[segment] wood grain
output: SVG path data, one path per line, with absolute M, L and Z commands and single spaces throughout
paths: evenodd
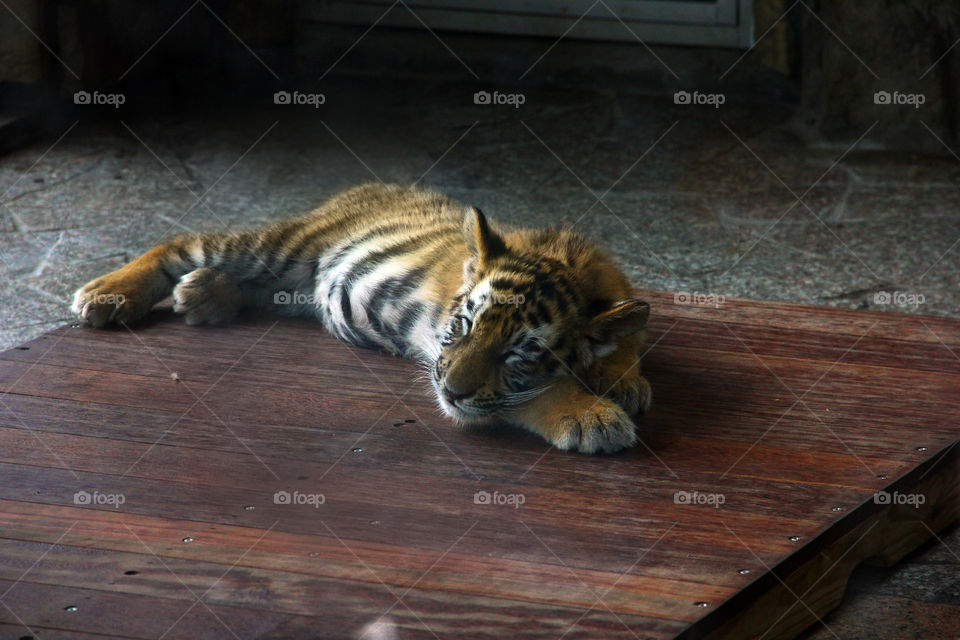
M 653 638 L 791 638 L 839 602 L 849 570 L 867 557 L 894 561 L 956 518 L 960 388 L 960 321 L 732 300 L 716 308 L 676 303 L 672 293 L 641 291 L 653 306 L 650 345 L 642 366 L 654 387 L 654 410 L 638 419 L 643 443 L 616 456 L 588 457 L 554 451 L 534 436 L 508 428 L 460 430 L 439 415 L 415 364 L 343 345 L 308 321 L 251 316 L 223 327 L 189 327 L 163 309 L 135 328 L 101 331 L 67 326 L 0 355 L 0 592 L 0 633 L 48 638 L 177 637 L 321 638 L 394 637 Z M 876 503 L 873 496 L 880 490 L 925 497 L 921 506 Z M 477 492 L 510 497 L 513 504 L 477 504 Z M 282 492 L 313 497 L 314 504 L 278 504 Z

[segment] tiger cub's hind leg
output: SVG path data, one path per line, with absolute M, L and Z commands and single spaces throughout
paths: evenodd
M 173 293 L 177 311 L 184 313 L 188 323 L 219 322 L 232 318 L 246 301 L 256 302 L 284 283 L 276 274 L 284 269 L 272 270 L 268 264 L 275 257 L 271 238 L 288 236 L 304 224 L 301 220 L 293 220 L 270 228 L 225 234 L 209 234 L 180 236 L 145 253 L 119 269 L 89 282 L 75 293 L 72 309 L 85 322 L 96 327 L 134 322 L 148 313 L 154 305 Z M 299 256 L 285 256 L 289 261 Z

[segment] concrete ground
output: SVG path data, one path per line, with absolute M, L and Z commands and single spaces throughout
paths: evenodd
M 82 110 L 62 128 L 63 136 L 32 145 L 0 160 L 0 348 L 8 348 L 72 320 L 67 305 L 72 292 L 89 279 L 116 268 L 170 234 L 262 224 L 308 210 L 339 190 L 363 181 L 414 182 L 441 189 L 503 221 L 523 225 L 570 224 L 609 247 L 637 285 L 650 288 L 899 312 L 956 315 L 960 312 L 960 159 L 945 150 L 941 155 L 906 154 L 861 144 L 822 144 L 797 125 L 791 105 L 729 96 L 722 107 L 675 104 L 673 98 L 607 88 L 601 80 L 533 86 L 487 85 L 485 90 L 524 94 L 522 106 L 474 104 L 475 83 L 455 79 L 410 81 L 342 75 L 323 83 L 324 105 L 275 105 L 264 95 L 261 109 L 206 102 L 186 115 L 127 115 L 120 119 L 92 119 Z M 860 571 L 852 582 L 849 600 L 826 620 L 840 638 L 858 637 L 865 627 L 873 638 L 954 637 L 960 630 L 960 535 L 956 528 L 896 569 Z M 811 640 L 835 637 L 822 626 L 806 635 Z M 950 630 L 953 635 L 930 635 L 931 629 Z

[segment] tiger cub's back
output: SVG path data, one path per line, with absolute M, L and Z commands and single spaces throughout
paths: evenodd
M 332 199 L 313 214 L 314 221 L 299 239 L 315 255 L 316 262 L 313 301 L 325 326 L 340 338 L 361 346 L 379 348 L 407 357 L 416 357 L 437 347 L 436 325 L 445 307 L 462 282 L 461 266 L 468 253 L 463 230 L 464 207 L 444 196 L 428 191 L 416 191 L 394 186 L 366 185 L 348 191 Z M 318 244 L 311 248 L 311 237 Z

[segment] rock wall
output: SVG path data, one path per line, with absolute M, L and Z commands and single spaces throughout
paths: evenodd
M 872 141 L 896 148 L 944 151 L 943 144 L 955 145 L 960 127 L 960 107 L 957 100 L 960 71 L 960 3 L 937 0 L 846 0 L 842 2 L 809 3 L 812 12 L 798 6 L 795 10 L 802 11 L 801 116 L 829 140 L 854 140 L 876 122 L 868 137 Z
M 6 0 L 7 8 L 0 7 L 0 11 L 4 14 L 0 20 L 0 81 L 6 81 L 24 83 L 37 83 L 47 80 L 50 74 L 50 57 L 38 39 L 30 35 L 28 29 L 42 37 L 48 32 L 44 25 L 42 3 L 35 0 Z

